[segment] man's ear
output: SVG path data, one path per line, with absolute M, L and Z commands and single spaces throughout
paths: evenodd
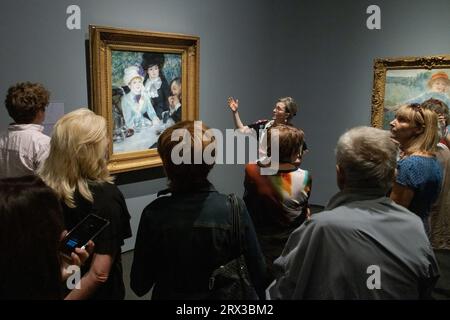
M 336 172 L 337 184 L 340 190 L 344 189 L 345 183 L 345 174 L 342 168 L 338 165 L 336 165 Z

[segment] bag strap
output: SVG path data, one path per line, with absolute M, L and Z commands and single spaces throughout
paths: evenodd
M 237 257 L 241 256 L 242 250 L 241 234 L 240 230 L 241 230 L 240 208 L 238 200 L 235 194 L 233 193 L 228 196 L 229 201 L 230 201 L 232 217 L 232 236 L 234 239 L 237 246 L 238 253 Z

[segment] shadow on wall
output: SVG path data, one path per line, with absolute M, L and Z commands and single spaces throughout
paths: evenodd
M 163 168 L 164 167 L 160 166 L 158 167 L 142 170 L 138 170 L 122 173 L 114 174 L 116 179 L 115 181 L 116 185 L 121 185 L 153 180 L 158 179 L 165 178 L 166 176 Z

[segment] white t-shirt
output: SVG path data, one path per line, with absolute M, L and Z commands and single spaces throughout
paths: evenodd
M 35 173 L 41 163 L 47 158 L 50 147 L 50 137 L 42 133 L 44 127 L 37 124 L 10 124 L 6 133 L 0 134 L 0 178 L 11 177 L 16 177 Z

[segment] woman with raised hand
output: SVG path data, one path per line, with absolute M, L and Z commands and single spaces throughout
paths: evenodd
M 232 97 L 229 97 L 227 101 L 229 109 L 232 111 L 235 129 L 241 133 L 246 134 L 255 134 L 259 144 L 259 157 L 263 162 L 267 155 L 267 149 L 266 145 L 270 144 L 270 142 L 265 143 L 265 138 L 269 129 L 278 125 L 284 125 L 293 126 L 292 121 L 296 115 L 299 107 L 292 97 L 283 97 L 278 99 L 272 112 L 272 119 L 270 120 L 266 119 L 257 121 L 248 125 L 243 124 L 238 111 L 239 105 L 239 100 Z M 303 143 L 302 149 L 302 153 L 307 152 L 307 148 L 306 143 Z M 296 164 L 298 167 L 300 164 L 300 159 L 297 159 Z

